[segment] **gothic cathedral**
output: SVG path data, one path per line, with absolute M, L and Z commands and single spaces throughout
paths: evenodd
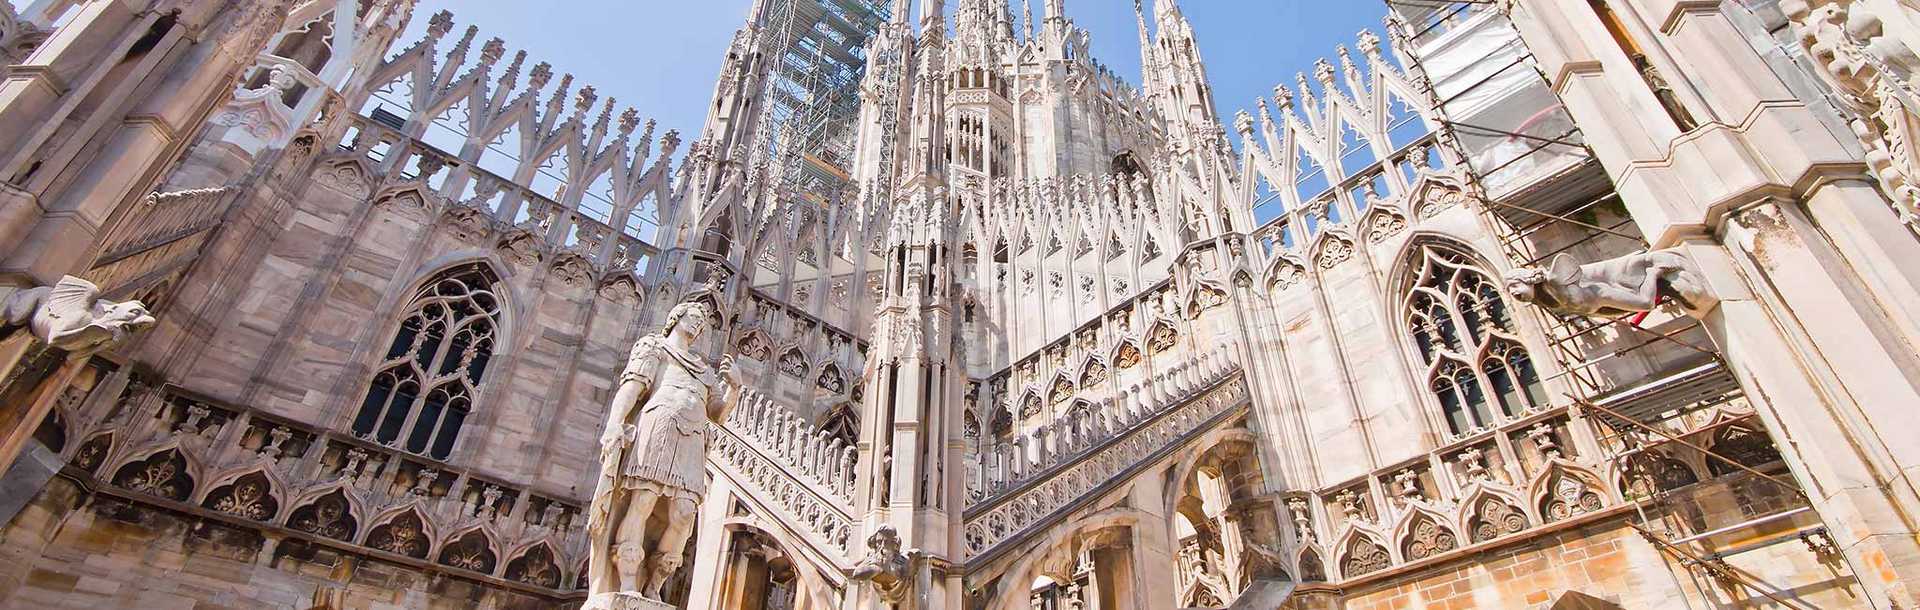
M 1236 11 L 1224 0 L 1132 0 L 1138 38 L 1139 74 L 1103 65 L 1065 0 L 754 0 L 719 63 L 705 122 L 685 137 L 521 51 L 405 0 L 0 0 L 0 610 L 118 608 L 804 610 L 1362 610 L 1920 607 L 1920 348 L 1920 66 L 1920 7 L 1910 0 L 1381 0 L 1382 28 L 1358 35 L 1239 111 L 1222 114 L 1205 55 L 1261 54 L 1260 41 L 1205 41 L 1188 14 Z

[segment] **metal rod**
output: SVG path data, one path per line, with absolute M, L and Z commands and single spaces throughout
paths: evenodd
M 1683 564 L 1698 565 L 1714 573 L 1723 573 L 1738 583 L 1758 593 L 1783 606 L 1793 607 L 1784 600 L 1744 577 L 1743 572 L 1716 559 L 1711 560 L 1697 556 L 1686 549 L 1670 543 L 1663 539 L 1656 533 L 1638 524 L 1629 523 L 1629 526 L 1636 530 L 1647 540 L 1659 548 L 1683 558 Z
M 1812 510 L 1811 506 L 1804 506 L 1790 510 L 1768 515 L 1716 529 L 1696 534 L 1672 541 L 1675 544 L 1684 544 L 1712 536 L 1752 526 L 1768 523 Z
M 1639 241 L 1643 238 L 1639 236 L 1623 233 L 1550 213 L 1494 200 L 1487 199 L 1486 203 L 1506 208 L 1513 209 L 1537 215 L 1553 218 L 1557 220 L 1578 226 L 1628 239 Z
M 1574 398 L 1574 402 L 1584 407 L 1595 409 L 1607 415 L 1665 438 L 1669 441 L 1688 447 L 1747 472 L 1770 481 L 1798 495 L 1801 499 L 1810 501 L 1804 492 L 1796 485 L 1730 459 L 1701 446 L 1608 408 L 1580 398 Z
M 1727 557 L 1737 555 L 1782 543 L 1797 540 L 1805 540 L 1806 536 L 1817 533 L 1826 534 L 1827 528 L 1823 525 L 1813 525 L 1800 528 L 1758 541 L 1734 547 L 1730 549 L 1712 552 L 1705 558 L 1713 560 L 1722 560 Z

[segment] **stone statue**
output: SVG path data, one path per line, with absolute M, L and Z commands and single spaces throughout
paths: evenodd
M 601 443 L 601 471 L 589 513 L 589 610 L 658 607 L 639 598 L 659 601 L 663 584 L 682 564 L 697 508 L 705 492 L 704 463 L 709 422 L 721 422 L 743 387 L 729 357 L 723 358 L 716 371 L 694 350 L 694 344 L 712 324 L 715 312 L 703 302 L 687 302 L 671 309 L 661 334 L 645 336 L 635 343 L 621 377 Z M 650 566 L 645 546 L 650 537 L 657 539 Z M 657 507 L 663 509 L 664 518 L 653 520 L 658 531 L 648 530 Z
M 855 568 L 851 576 L 852 580 L 869 582 L 882 602 L 889 604 L 898 604 L 906 601 L 912 589 L 912 576 L 909 572 L 909 557 L 901 552 L 897 531 L 891 525 L 883 525 L 867 539 L 868 553 Z
M 32 337 L 45 344 L 75 354 L 90 353 L 123 340 L 127 335 L 153 325 L 155 320 L 140 301 L 115 302 L 99 298 L 100 289 L 89 281 L 66 275 L 55 285 L 18 290 L 0 303 L 0 316 L 4 317 L 5 335 L 24 328 Z
M 1513 297 L 1556 312 L 1592 316 L 1613 316 L 1650 311 L 1658 306 L 1662 297 L 1670 298 L 1692 315 L 1703 313 L 1716 301 L 1690 260 L 1677 251 L 1659 250 L 1581 265 L 1564 253 L 1555 257 L 1548 268 L 1523 268 L 1510 273 L 1505 280 L 1505 289 Z

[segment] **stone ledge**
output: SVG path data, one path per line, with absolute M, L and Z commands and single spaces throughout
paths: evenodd
M 663 602 L 642 597 L 638 592 L 614 592 L 597 594 L 590 597 L 581 610 L 678 610 L 673 606 Z

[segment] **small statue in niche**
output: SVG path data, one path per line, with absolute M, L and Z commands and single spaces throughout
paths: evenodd
M 1693 263 L 1681 253 L 1673 250 L 1658 250 L 1580 265 L 1565 252 L 1555 257 L 1547 268 L 1528 267 L 1512 271 L 1505 279 L 1505 290 L 1515 298 L 1559 313 L 1611 317 L 1654 310 L 1663 298 L 1670 299 L 1692 315 L 1700 315 L 1711 309 L 1716 300 Z
M 704 466 L 709 422 L 721 422 L 743 386 L 728 356 L 714 369 L 693 348 L 710 326 L 716 314 L 706 303 L 685 302 L 670 310 L 662 333 L 641 338 L 631 351 L 601 442 L 601 472 L 589 511 L 589 598 L 586 609 L 618 609 L 643 607 L 637 597 L 659 601 L 663 584 L 682 564 L 698 506 L 706 489 Z M 664 508 L 664 531 L 648 532 L 648 522 L 658 508 Z M 650 567 L 645 546 L 651 535 L 657 539 Z

